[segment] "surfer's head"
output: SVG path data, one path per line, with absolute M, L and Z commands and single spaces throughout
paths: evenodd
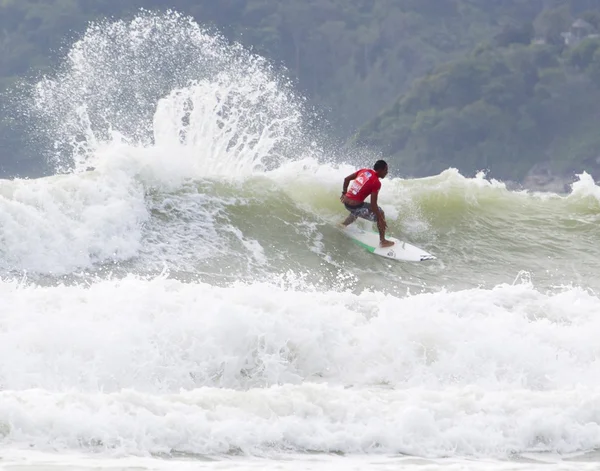
M 388 171 L 388 164 L 383 160 L 378 160 L 374 165 L 373 169 L 377 174 L 379 178 L 383 178 L 387 175 Z

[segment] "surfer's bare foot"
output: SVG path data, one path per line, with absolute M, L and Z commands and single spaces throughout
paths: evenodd
M 380 245 L 382 248 L 389 247 L 394 245 L 394 242 L 392 241 L 386 240 L 382 240 L 384 241 L 380 241 Z

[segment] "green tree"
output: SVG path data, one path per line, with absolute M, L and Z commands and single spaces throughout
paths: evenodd
M 563 46 L 564 44 L 564 40 L 562 34 L 568 30 L 572 21 L 570 10 L 568 5 L 564 5 L 554 9 L 543 10 L 536 18 L 533 24 L 537 35 L 545 40 L 549 44 Z

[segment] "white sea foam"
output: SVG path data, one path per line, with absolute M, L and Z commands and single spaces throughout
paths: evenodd
M 301 386 L 290 385 L 240 391 L 207 388 L 167 395 L 149 395 L 131 390 L 108 394 L 52 393 L 36 390 L 0 393 L 0 420 L 3 424 L 4 441 L 14 446 L 30 444 L 41 450 L 98 449 L 111 453 L 140 455 L 178 452 L 213 455 L 237 452 L 258 456 L 282 452 L 333 452 L 378 454 L 403 453 L 425 457 L 464 456 L 505 458 L 514 453 L 547 451 L 565 453 L 594 449 L 600 442 L 600 429 L 597 414 L 600 399 L 594 390 L 582 388 L 566 392 L 541 392 L 514 390 L 509 393 L 486 391 L 476 387 L 464 389 L 448 388 L 444 391 L 366 389 L 345 389 L 340 386 L 305 384 Z
M 108 447 L 127 453 L 167 452 L 222 453 L 234 450 L 262 454 L 271 450 L 367 452 L 407 452 L 423 456 L 470 455 L 484 456 L 527 451 L 571 452 L 600 446 L 600 427 L 597 423 L 599 369 L 597 340 L 599 299 L 577 288 L 551 295 L 540 293 L 528 284 L 500 286 L 494 289 L 418 295 L 401 299 L 370 292 L 358 294 L 291 289 L 276 284 L 260 283 L 221 288 L 199 283 L 187 284 L 163 278 L 148 280 L 131 278 L 119 281 L 99 281 L 88 287 L 33 287 L 13 282 L 2 282 L 0 333 L 1 424 L 7 443 L 65 448 Z
M 98 175 L 91 175 L 87 178 L 55 177 L 45 179 L 0 181 L 0 224 L 2 228 L 2 238 L 0 246 L 0 264 L 4 270 L 19 270 L 59 274 L 68 273 L 76 269 L 108 260 L 121 261 L 133 256 L 139 251 L 141 242 L 140 225 L 150 217 L 145 204 L 143 188 L 125 174 L 108 178 Z
M 599 386 L 599 348 L 594 338 L 600 321 L 597 315 L 600 304 L 598 298 L 578 288 L 545 295 L 526 285 L 505 285 L 489 290 L 479 289 L 418 295 L 401 298 L 368 291 L 358 294 L 341 291 L 301 290 L 271 283 L 253 283 L 221 288 L 202 283 L 186 283 L 160 278 L 148 281 L 131 277 L 120 281 L 99 281 L 86 288 L 71 285 L 48 288 L 19 285 L 15 282 L 2 282 L 0 380 L 5 389 L 43 388 L 50 390 L 76 389 L 86 391 L 132 388 L 148 392 L 161 392 L 203 386 L 241 388 L 314 380 L 350 385 L 389 385 L 396 388 L 419 387 L 438 389 L 454 386 L 478 386 L 491 390 L 522 388 L 540 391 Z

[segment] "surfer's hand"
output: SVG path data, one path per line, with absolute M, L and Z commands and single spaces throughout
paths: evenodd
M 345 194 L 343 191 L 340 197 L 340 201 L 343 202 L 344 202 L 344 198 Z

